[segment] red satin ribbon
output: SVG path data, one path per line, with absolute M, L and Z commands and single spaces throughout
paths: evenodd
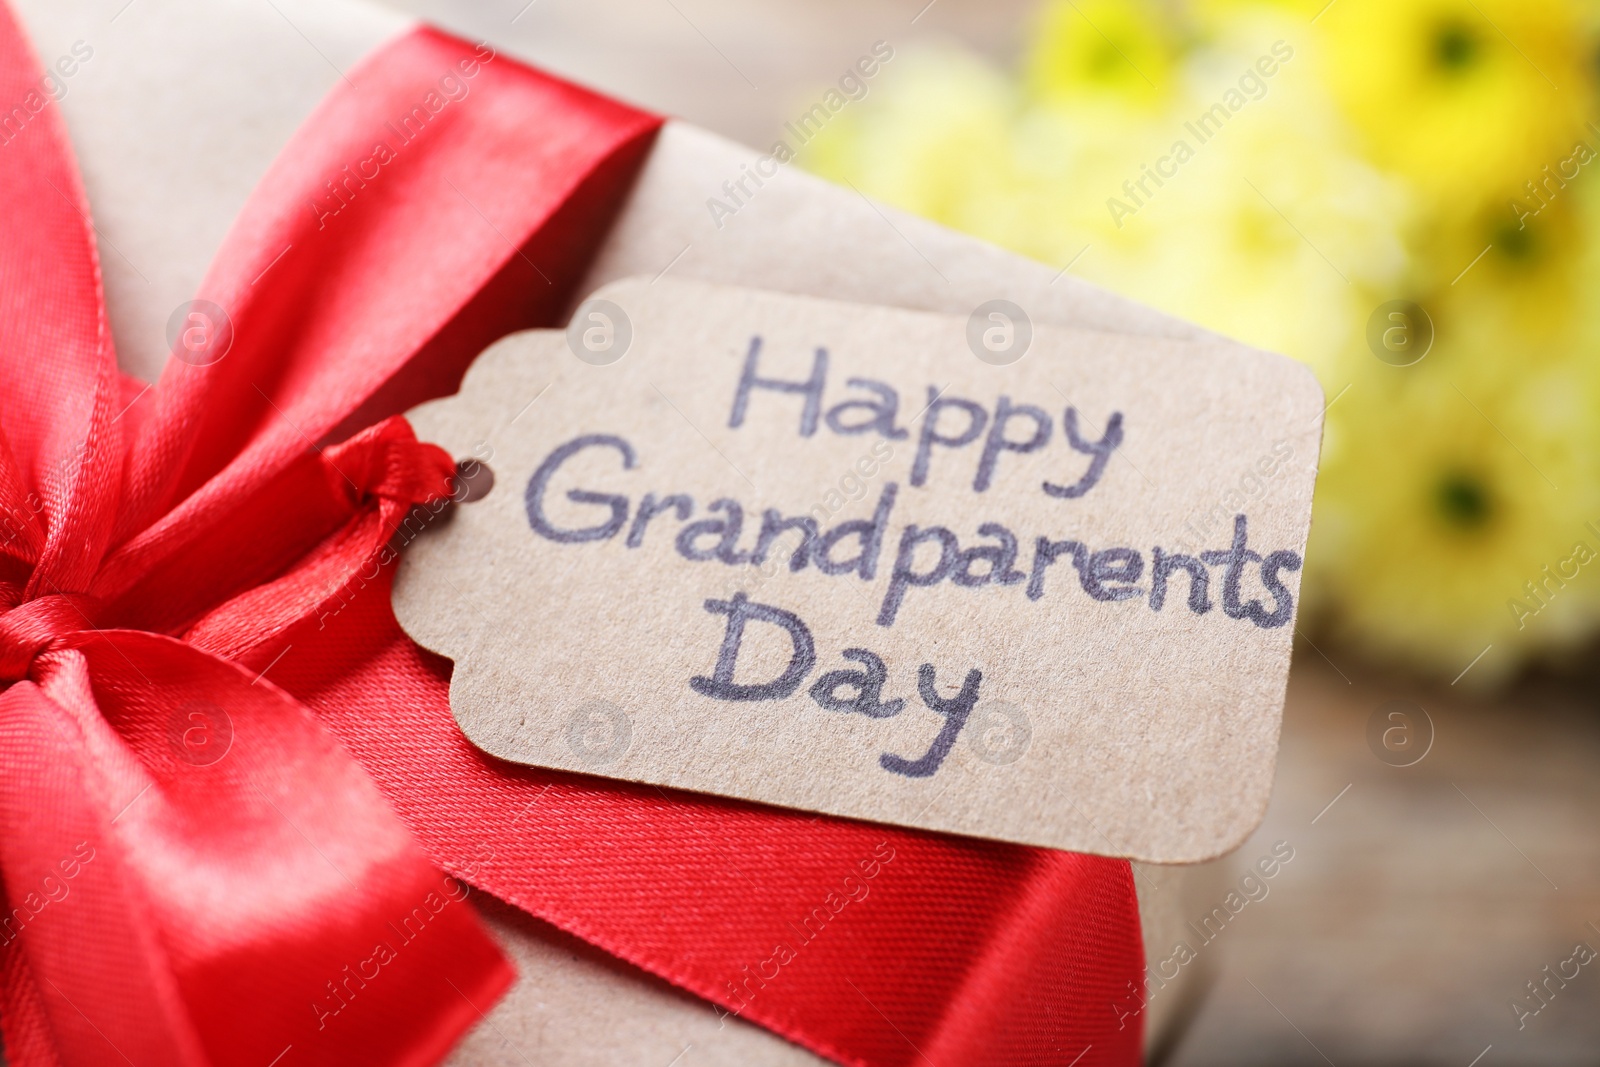
M 232 321 L 232 347 L 208 366 L 174 358 L 150 391 L 115 371 L 87 206 L 55 108 L 30 104 L 38 67 L 12 17 L 0 4 L 0 101 L 22 101 L 28 120 L 0 146 L 0 625 L 0 861 L 4 880 L 2 1025 L 14 1064 L 425 1064 L 435 1062 L 506 986 L 510 973 L 441 868 L 684 988 L 845 1064 L 1132 1064 L 1139 1056 L 1139 1020 L 1120 1017 L 1143 966 L 1136 900 L 1126 862 L 895 829 L 508 765 L 480 754 L 456 731 L 447 706 L 448 663 L 417 648 L 397 629 L 389 603 L 390 536 L 411 505 L 443 495 L 451 458 L 416 441 L 394 411 L 454 389 L 467 362 L 495 336 L 555 319 L 646 155 L 660 121 L 426 28 L 394 41 L 349 73 L 294 138 L 237 219 L 200 291 Z

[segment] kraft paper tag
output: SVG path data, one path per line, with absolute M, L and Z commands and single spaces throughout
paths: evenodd
M 471 742 L 502 759 L 877 821 L 1158 862 L 1203 861 L 1236 846 L 1260 821 L 1271 786 L 1322 422 L 1323 396 L 1310 372 L 1289 360 L 1232 344 L 1094 333 L 1029 322 L 1025 309 L 997 299 L 963 318 L 688 282 L 635 279 L 609 285 L 580 306 L 568 331 L 531 331 L 501 340 L 475 362 L 459 394 L 413 411 L 415 430 L 459 457 L 464 499 L 426 526 L 408 526 L 394 597 L 399 621 L 418 642 L 455 660 L 451 709 Z

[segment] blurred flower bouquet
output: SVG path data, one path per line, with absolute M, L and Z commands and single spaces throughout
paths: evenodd
M 1557 657 L 1588 644 L 1600 619 L 1600 433 L 1600 124 L 1596 124 L 1594 11 L 1560 0 L 1323 0 L 1273 3 L 1203 0 L 1181 7 L 1142 0 L 1050 0 L 1039 10 L 1020 71 L 1012 75 L 956 47 L 905 49 L 872 97 L 842 114 L 801 153 L 804 165 L 874 196 L 1020 251 L 1205 326 L 1311 364 L 1330 400 L 1306 584 L 1307 622 L 1371 654 L 1429 674 L 1482 685 L 1509 678 L 1530 656 Z

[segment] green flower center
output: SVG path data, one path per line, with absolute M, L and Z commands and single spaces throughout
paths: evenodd
M 1521 226 L 1508 221 L 1494 229 L 1492 245 L 1505 259 L 1521 263 L 1527 263 L 1536 259 L 1540 250 L 1538 241 L 1533 229 L 1538 220 L 1530 220 Z
M 1436 29 L 1432 44 L 1434 62 L 1439 69 L 1449 75 L 1460 75 L 1476 63 L 1481 53 L 1482 48 L 1478 37 L 1474 31 L 1459 22 L 1446 22 Z
M 1452 472 L 1441 479 L 1435 490 L 1435 505 L 1447 524 L 1461 531 L 1476 531 L 1488 523 L 1493 509 L 1488 489 L 1480 478 L 1461 472 Z
M 1111 80 L 1124 73 L 1121 69 L 1125 62 L 1124 56 L 1112 41 L 1102 38 L 1089 54 L 1088 69 L 1089 76 L 1096 80 Z

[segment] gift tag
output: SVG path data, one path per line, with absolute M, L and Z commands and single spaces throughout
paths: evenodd
M 1309 371 L 1289 360 L 1232 344 L 1101 334 L 1030 322 L 1023 308 L 996 299 L 963 318 L 664 279 L 618 281 L 582 304 L 568 329 L 506 337 L 477 359 L 458 394 L 411 413 L 419 437 L 442 444 L 462 461 L 464 499 L 407 541 L 394 593 L 397 616 L 416 641 L 455 660 L 450 703 L 474 745 L 502 759 L 891 823 L 1160 862 L 1202 861 L 1236 846 L 1261 820 L 1272 780 L 1322 421 L 1323 395 Z

